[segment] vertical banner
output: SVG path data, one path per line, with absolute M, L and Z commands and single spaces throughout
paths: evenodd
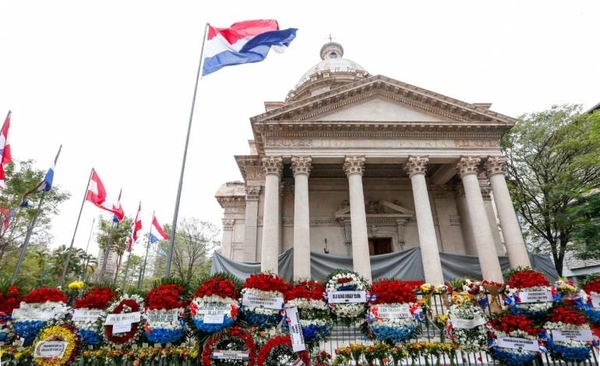
M 292 347 L 294 352 L 298 352 L 306 350 L 301 326 L 298 312 L 297 308 L 286 308 L 285 312 L 288 319 L 289 324 L 290 335 L 292 343 Z

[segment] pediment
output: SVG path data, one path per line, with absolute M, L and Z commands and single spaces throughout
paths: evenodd
M 376 121 L 389 122 L 396 121 L 400 123 L 408 121 L 449 122 L 473 122 L 481 124 L 502 124 L 512 126 L 517 121 L 513 118 L 491 111 L 489 103 L 468 103 L 389 78 L 379 75 L 366 78 L 343 86 L 324 93 L 296 101 L 280 103 L 278 107 L 251 118 L 253 124 L 259 123 L 319 121 Z
M 448 122 L 452 121 L 452 119 L 442 116 L 394 101 L 379 95 L 367 100 L 361 100 L 353 104 L 317 116 L 312 120 L 319 121 L 356 121 L 403 122 L 411 122 L 415 121 L 424 122 L 437 122 L 441 121 Z

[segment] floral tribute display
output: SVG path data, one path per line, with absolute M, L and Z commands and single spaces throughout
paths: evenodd
M 217 273 L 202 281 L 194 293 L 192 301 L 189 305 L 190 315 L 193 322 L 198 331 L 208 333 L 213 333 L 235 324 L 238 314 L 241 282 L 232 276 L 224 273 Z
M 338 270 L 330 274 L 325 281 L 325 288 L 327 296 L 327 301 L 330 308 L 335 317 L 348 326 L 361 322 L 365 318 L 367 307 L 367 298 L 366 293 L 369 289 L 368 281 L 354 271 L 342 270 Z
M 583 361 L 590 357 L 593 345 L 598 345 L 598 340 L 593 334 L 585 316 L 581 311 L 572 306 L 564 304 L 559 304 L 549 311 L 548 318 L 543 327 L 546 331 L 542 333 L 542 337 L 547 343 L 547 348 L 553 359 L 558 360 L 577 362 Z
M 35 289 L 25 296 L 20 304 L 19 308 L 13 310 L 14 329 L 17 336 L 23 339 L 24 345 L 31 345 L 35 338 L 49 320 L 58 319 L 66 315 L 68 308 L 66 304 L 68 298 L 66 294 L 59 289 L 55 288 L 42 287 L 42 288 Z
M 404 282 L 396 279 L 383 279 L 377 281 L 372 284 L 371 288 L 368 311 L 366 317 L 369 331 L 379 340 L 394 344 L 404 342 L 414 337 L 418 332 L 418 320 L 422 315 L 422 309 L 418 304 L 415 292 L 411 286 Z
M 115 291 L 108 287 L 101 286 L 99 287 L 92 287 L 86 290 L 82 297 L 75 299 L 72 311 L 72 321 L 81 337 L 83 344 L 90 346 L 99 344 L 102 338 L 98 330 L 97 321 L 107 308 L 109 303 L 113 301 L 117 295 Z
M 546 277 L 540 272 L 527 267 L 518 267 L 518 268 L 510 270 L 505 273 L 507 290 L 504 301 L 513 313 L 522 314 L 534 319 L 542 319 L 546 316 L 547 312 L 553 305 L 555 292 Z
M 582 288 L 585 294 L 585 303 L 583 304 L 584 312 L 588 317 L 593 326 L 600 327 L 600 273 L 593 273 L 588 275 L 583 279 L 582 284 Z
M 483 310 L 478 301 L 472 295 L 467 292 L 452 292 L 452 303 L 447 311 L 447 323 L 445 330 L 451 342 L 457 345 L 459 349 L 465 352 L 479 352 L 483 350 L 487 347 L 488 336 L 487 331 L 487 319 Z
M 327 339 L 332 329 L 333 323 L 327 304 L 324 298 L 325 287 L 317 281 L 301 281 L 294 284 L 285 294 L 285 303 L 287 308 L 298 308 L 299 320 L 302 330 L 304 342 L 311 348 L 319 342 Z
M 144 321 L 145 336 L 148 341 L 152 343 L 164 344 L 179 341 L 185 334 L 184 310 L 187 304 L 182 299 L 184 292 L 184 287 L 176 283 L 161 283 L 152 288 L 146 295 L 146 307 L 144 313 L 145 323 Z
M 247 330 L 238 326 L 232 326 L 214 334 L 205 342 L 202 348 L 201 361 L 201 366 L 219 366 L 223 365 L 232 366 L 254 366 L 256 363 L 256 345 L 251 333 Z
M 286 335 L 281 335 L 272 338 L 263 345 L 260 349 L 257 358 L 257 366 L 277 366 L 294 365 L 297 360 L 300 359 L 304 365 L 310 365 L 310 358 L 308 352 L 305 350 L 298 352 L 293 351 L 291 338 Z
M 275 326 L 282 320 L 282 311 L 284 304 L 284 295 L 287 291 L 290 285 L 281 277 L 271 273 L 259 273 L 250 275 L 245 281 L 241 289 L 242 300 L 241 313 L 249 325 L 263 329 L 269 327 Z
M 14 337 L 14 331 L 11 322 L 13 310 L 19 307 L 22 299 L 21 295 L 17 287 L 13 285 L 0 288 L 0 342 L 9 343 Z
M 58 322 L 54 324 L 46 326 L 38 335 L 34 343 L 33 358 L 35 365 L 46 366 L 68 366 L 74 363 L 81 349 L 81 344 L 78 333 L 74 325 L 67 323 Z
M 530 364 L 537 356 L 541 351 L 539 336 L 540 329 L 535 324 L 533 320 L 521 314 L 515 314 L 508 311 L 497 315 L 490 320 L 489 325 L 488 352 L 492 358 L 504 365 L 511 366 L 520 366 Z
M 109 344 L 114 346 L 133 345 L 139 340 L 143 328 L 140 324 L 141 320 L 141 314 L 144 308 L 144 299 L 138 295 L 134 295 L 124 294 L 111 303 L 106 310 L 106 312 L 99 317 L 98 321 L 102 325 L 103 329 L 102 333 L 104 341 Z

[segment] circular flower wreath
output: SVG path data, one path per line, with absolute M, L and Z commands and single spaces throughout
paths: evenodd
M 214 333 L 234 324 L 237 318 L 239 307 L 238 299 L 240 294 L 239 289 L 241 285 L 237 279 L 227 274 L 221 273 L 217 273 L 203 280 L 194 293 L 194 297 L 189 305 L 191 319 L 198 330 L 202 332 L 210 333 Z M 205 316 L 209 313 L 223 314 L 223 322 L 204 322 Z
M 504 365 L 514 366 L 529 365 L 537 356 L 539 351 L 499 347 L 498 342 L 499 338 L 507 337 L 522 338 L 530 340 L 538 341 L 539 328 L 536 327 L 533 320 L 521 314 L 515 314 L 511 312 L 505 312 L 493 317 L 489 323 L 488 346 L 488 351 L 492 358 Z
M 144 299 L 138 295 L 131 295 L 125 294 L 109 305 L 106 311 L 97 321 L 103 326 L 104 330 L 102 333 L 104 340 L 111 345 L 130 345 L 135 343 L 140 337 L 143 329 L 140 325 L 139 322 L 131 323 L 131 328 L 129 331 L 121 333 L 113 333 L 114 325 L 105 324 L 108 315 L 113 314 L 124 314 L 129 313 L 142 312 L 144 308 Z
M 548 315 L 548 320 L 544 325 L 545 332 L 542 332 L 542 338 L 547 341 L 547 347 L 550 354 L 554 360 L 562 360 L 568 362 L 578 362 L 583 361 L 589 358 L 592 347 L 592 342 L 585 340 L 554 340 L 552 336 L 546 331 L 567 331 L 578 330 L 589 331 L 590 327 L 584 314 L 574 307 L 565 304 L 561 304 L 551 309 Z
M 334 303 L 330 297 L 331 292 L 358 291 L 366 291 L 370 289 L 367 280 L 354 271 L 340 270 L 332 273 L 328 276 L 325 282 L 325 288 L 327 293 L 329 306 L 333 314 L 344 324 L 349 326 L 354 325 L 363 319 L 366 313 L 367 307 L 367 302 L 343 303 Z
M 86 290 L 81 298 L 75 299 L 73 309 L 88 310 L 105 310 L 110 302 L 114 300 L 117 294 L 111 288 L 102 286 L 100 287 L 93 287 Z M 95 345 L 101 342 L 101 337 L 98 331 L 97 318 L 90 317 L 82 320 L 74 320 L 73 322 L 77 329 L 81 337 L 82 341 L 85 345 Z
M 382 279 L 373 283 L 371 287 L 371 296 L 369 301 L 370 305 L 367 314 L 367 322 L 371 333 L 380 341 L 388 341 L 392 343 L 401 343 L 415 336 L 418 330 L 418 320 L 422 315 L 422 311 L 417 302 L 417 298 L 415 292 L 411 286 L 405 282 L 395 279 Z
M 237 365 L 254 366 L 256 361 L 256 345 L 250 332 L 238 326 L 233 326 L 211 336 L 205 343 L 202 349 L 201 362 L 201 366 L 217 366 L 222 365 L 233 366 Z M 248 359 L 223 359 L 213 358 L 214 351 L 244 351 L 248 353 Z
M 38 355 L 34 353 L 34 357 L 33 359 L 36 365 L 47 366 L 68 366 L 73 364 L 80 351 L 80 340 L 76 329 L 74 325 L 67 323 L 50 325 L 41 330 L 36 339 L 35 343 L 36 347 L 40 342 L 47 341 L 62 341 L 67 343 L 65 350 L 61 358 L 54 357 L 48 358 L 38 357 Z
M 286 308 L 297 308 L 302 329 L 304 340 L 308 345 L 315 345 L 316 343 L 327 339 L 331 331 L 333 324 L 327 304 L 324 298 L 324 294 L 325 290 L 323 285 L 316 281 L 305 281 L 301 281 L 293 285 L 285 294 Z
M 242 287 L 241 294 L 260 298 L 280 298 L 283 300 L 284 295 L 289 288 L 289 284 L 280 276 L 270 273 L 257 273 L 249 276 L 245 281 Z M 268 327 L 275 326 L 282 320 L 282 309 L 267 308 L 262 306 L 255 306 L 245 305 L 242 301 L 241 313 L 249 324 L 263 329 Z
M 183 319 L 183 313 L 186 306 L 185 302 L 181 300 L 184 287 L 175 283 L 162 283 L 152 288 L 146 295 L 146 308 L 144 312 L 145 322 L 144 321 L 145 337 L 149 342 L 162 344 L 175 342 L 180 340 L 185 335 L 185 323 Z M 177 313 L 177 317 L 173 316 L 173 312 Z
M 504 302 L 508 305 L 512 312 L 516 314 L 524 314 L 535 319 L 541 319 L 545 317 L 548 311 L 553 305 L 553 301 L 548 301 L 524 303 L 521 298 L 523 292 L 536 291 L 552 291 L 553 299 L 556 294 L 546 277 L 540 272 L 527 267 L 522 266 L 515 269 L 510 270 L 505 274 L 506 278 L 507 292 Z
M 453 293 L 453 303 L 449 308 L 447 312 L 448 318 L 448 324 L 445 329 L 451 341 L 458 346 L 459 349 L 465 352 L 479 352 L 485 349 L 487 345 L 488 338 L 486 318 L 482 308 L 471 301 L 471 295 L 465 294 Z
M 306 350 L 298 352 L 293 351 L 291 339 L 288 335 L 280 335 L 269 340 L 260 350 L 257 359 L 257 366 L 277 366 L 292 365 L 297 359 L 301 359 L 304 365 L 310 365 L 310 358 L 308 353 Z

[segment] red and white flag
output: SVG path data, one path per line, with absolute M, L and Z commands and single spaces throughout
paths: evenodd
M 103 208 L 101 205 L 106 199 L 106 191 L 103 184 L 95 170 L 96 169 L 92 169 L 91 177 L 89 181 L 88 188 L 86 196 L 86 200 L 91 202 L 97 206 Z
M 157 217 L 153 217 L 152 225 L 150 231 L 150 235 L 149 235 L 151 244 L 162 240 L 163 241 L 169 240 L 169 236 L 163 229 L 156 218 Z
M 115 219 L 122 220 L 124 216 L 124 213 L 120 203 L 121 192 L 119 195 L 119 198 L 116 204 L 113 203 L 107 200 L 106 190 L 103 184 L 94 168 L 88 185 L 88 189 L 86 195 L 86 200 L 91 202 L 98 207 L 104 210 L 111 212 L 115 215 Z
M 6 188 L 6 178 L 5 173 L 4 166 L 12 161 L 12 157 L 8 133 L 10 125 L 11 111 L 9 111 L 0 132 L 0 188 Z
M 129 242 L 128 252 L 132 252 L 133 246 L 137 240 L 139 231 L 140 231 L 142 227 L 141 214 L 141 201 L 139 204 L 137 213 L 133 224 L 131 236 Z

